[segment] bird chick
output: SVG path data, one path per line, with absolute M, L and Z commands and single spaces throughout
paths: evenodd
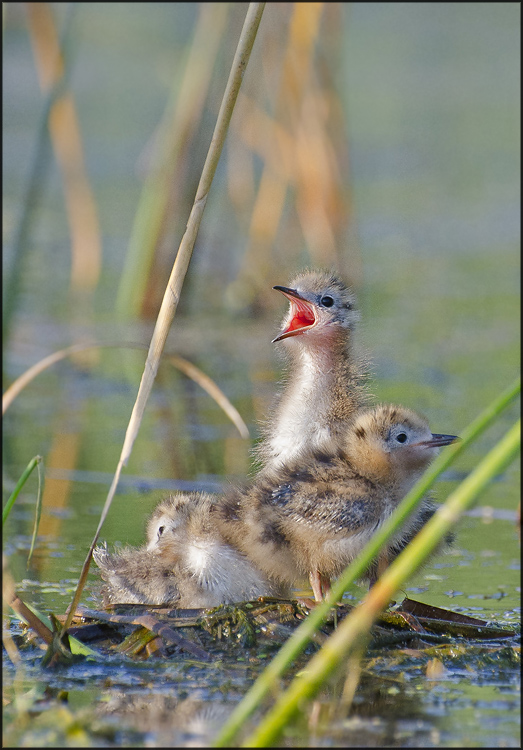
M 127 547 L 109 554 L 105 543 L 96 547 L 92 556 L 100 570 L 100 574 L 105 583 L 101 592 L 104 606 L 115 604 L 143 604 L 173 606 L 187 608 L 205 606 L 199 603 L 201 593 L 195 583 L 183 567 L 182 558 L 171 549 L 164 549 L 163 554 L 158 550 L 149 550 L 144 546 L 137 548 Z
M 211 495 L 193 492 L 175 494 L 161 501 L 149 520 L 147 528 L 147 544 L 137 549 L 127 548 L 110 555 L 104 547 L 98 547 L 93 555 L 106 585 L 102 592 L 105 605 L 115 603 L 137 603 L 176 606 L 182 608 L 213 607 L 223 603 L 230 603 L 264 596 L 285 595 L 286 588 L 268 580 L 242 553 L 225 543 L 215 528 L 213 513 L 215 501 Z
M 289 310 L 283 321 L 281 333 L 272 341 L 282 343 L 282 348 L 290 360 L 284 386 L 275 413 L 263 429 L 265 436 L 256 451 L 263 466 L 279 466 L 299 457 L 304 450 L 332 450 L 355 410 L 366 402 L 367 394 L 364 382 L 367 367 L 363 359 L 355 356 L 352 345 L 353 330 L 360 317 L 353 292 L 334 274 L 316 271 L 307 271 L 294 278 L 290 287 L 278 286 L 272 287 L 284 294 L 290 303 Z
M 219 526 L 224 536 L 241 550 L 271 578 L 293 584 L 308 574 L 316 601 L 320 601 L 329 589 L 331 577 L 336 576 L 354 559 L 389 516 L 442 447 L 458 439 L 452 435 L 433 434 L 424 418 L 401 406 L 382 405 L 358 411 L 345 431 L 340 450 L 334 451 L 313 451 L 297 460 L 262 472 L 247 492 L 234 491 L 222 501 L 219 513 Z M 399 554 L 438 508 L 431 500 L 425 498 L 365 574 L 371 585 L 390 561 Z

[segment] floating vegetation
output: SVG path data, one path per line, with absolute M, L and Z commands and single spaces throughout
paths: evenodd
M 163 745 L 169 737 L 177 737 L 176 746 L 185 746 L 193 735 L 199 746 L 210 744 L 231 713 L 230 692 L 242 695 L 245 681 L 252 679 L 309 613 L 313 605 L 310 599 L 282 600 L 268 598 L 205 610 L 195 609 L 185 610 L 139 605 L 114 605 L 102 610 L 80 608 L 75 614 L 68 635 L 92 649 L 82 668 L 79 662 L 70 670 L 40 672 L 35 689 L 24 694 L 25 710 L 17 698 L 17 720 L 8 732 L 12 740 L 24 725 L 36 744 L 50 746 L 57 743 L 91 746 L 106 742 L 127 745 L 147 744 L 147 733 L 158 730 L 158 744 Z M 316 731 L 336 738 L 336 745 L 348 745 L 342 738 L 360 738 L 360 747 L 382 733 L 384 742 L 388 729 L 371 716 L 400 720 L 424 715 L 420 711 L 420 687 L 441 680 L 457 680 L 481 670 L 495 672 L 497 685 L 502 671 L 509 683 L 519 671 L 520 652 L 517 631 L 407 598 L 382 614 L 372 629 L 368 651 L 361 664 L 361 676 L 348 718 L 345 698 L 337 699 L 338 690 L 330 690 L 318 704 Z M 10 630 L 28 670 L 32 653 L 40 660 L 41 651 L 30 627 L 21 630 L 14 618 Z M 94 703 L 94 710 L 74 710 L 74 683 L 79 679 L 96 681 L 95 693 L 104 697 Z M 354 607 L 343 602 L 332 609 L 316 640 L 306 650 L 317 650 Z M 301 656 L 294 665 L 297 670 L 306 667 L 308 655 Z M 426 731 L 426 722 L 417 722 L 415 737 Z M 7 692 L 6 713 L 15 710 Z M 283 687 L 292 679 L 291 675 L 281 678 Z M 439 701 L 451 700 L 441 694 Z
M 96 649 L 88 654 L 91 658 L 97 654 L 112 653 L 134 658 L 189 658 L 208 663 L 218 653 L 235 658 L 240 650 L 249 649 L 254 657 L 266 650 L 267 646 L 282 645 L 310 612 L 311 599 L 283 600 L 261 597 L 259 600 L 215 607 L 211 609 L 174 609 L 141 605 L 113 605 L 103 610 L 78 608 L 68 632 L 75 639 Z M 474 641 L 503 642 L 516 636 L 516 632 L 485 621 L 428 605 L 407 598 L 381 615 L 372 629 L 369 649 L 373 651 L 408 646 L 433 654 L 435 645 L 444 650 L 465 649 Z M 354 606 L 339 603 L 331 612 L 313 642 L 312 648 L 320 646 Z M 66 616 L 53 617 L 56 627 Z

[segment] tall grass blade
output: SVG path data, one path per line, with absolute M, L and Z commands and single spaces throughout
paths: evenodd
M 43 460 L 41 456 L 38 455 L 33 457 L 22 474 L 6 504 L 3 509 L 2 518 L 2 524 L 4 524 L 23 486 L 36 466 L 38 466 L 40 471 L 40 465 Z M 40 494 L 41 478 L 39 472 L 39 496 Z
M 43 459 L 40 457 L 36 457 L 41 459 L 37 461 L 38 481 L 38 486 L 35 510 L 35 517 L 31 542 L 27 563 L 27 567 L 29 567 L 32 557 L 40 523 L 43 500 L 43 488 L 44 484 L 43 463 Z
M 313 610 L 275 656 L 237 706 L 221 730 L 215 742 L 216 746 L 223 747 L 230 743 L 249 715 L 253 712 L 283 673 L 304 649 L 314 633 L 322 624 L 332 607 L 343 595 L 348 587 L 361 576 L 388 538 L 403 521 L 438 477 L 473 440 L 477 438 L 502 411 L 510 405 L 520 392 L 520 378 L 517 378 L 506 390 L 495 399 L 462 433 L 462 441 L 448 447 L 433 463 L 400 504 L 396 510 L 360 554 L 346 569 L 334 584 L 328 597 Z
M 260 22 L 265 3 L 250 3 L 237 47 L 231 70 L 218 115 L 216 125 L 185 232 L 180 245 L 154 329 L 138 393 L 127 429 L 120 458 L 101 516 L 93 541 L 82 569 L 79 582 L 62 631 L 62 636 L 66 632 L 72 621 L 86 581 L 92 555 L 115 492 L 123 466 L 127 463 L 141 422 L 146 404 L 156 375 L 168 332 L 176 311 L 183 283 L 188 267 L 212 182 L 221 153 L 234 107 Z
M 456 522 L 464 511 L 471 506 L 488 483 L 514 459 L 521 442 L 519 419 L 506 434 L 449 497 L 445 503 L 385 572 L 360 605 L 342 621 L 334 633 L 311 660 L 303 674 L 295 678 L 288 689 L 251 735 L 246 738 L 244 747 L 265 747 L 276 740 L 289 720 L 303 702 L 315 696 L 326 680 L 342 663 L 346 655 L 366 642 L 373 622 L 408 577 L 412 575 Z

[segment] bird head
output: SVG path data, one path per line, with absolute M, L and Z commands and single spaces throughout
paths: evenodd
M 156 549 L 161 539 L 181 542 L 185 542 L 189 532 L 189 528 L 196 525 L 200 516 L 207 511 L 210 496 L 203 493 L 194 492 L 180 493 L 170 495 L 159 503 L 153 512 L 147 524 L 147 550 Z
M 406 491 L 412 486 L 438 453 L 439 448 L 460 440 L 456 435 L 432 433 L 425 418 L 404 407 L 392 405 L 382 405 L 371 409 L 363 410 L 357 413 L 346 436 L 346 452 L 352 461 L 357 471 L 363 475 L 375 480 L 399 485 Z
M 293 337 L 304 336 L 309 341 L 317 335 L 324 337 L 346 329 L 352 329 L 359 318 L 354 294 L 342 281 L 332 274 L 314 271 L 310 271 L 299 275 L 292 280 L 290 287 L 276 285 L 272 288 L 283 293 L 290 303 L 289 311 L 283 321 L 282 330 L 272 343 Z

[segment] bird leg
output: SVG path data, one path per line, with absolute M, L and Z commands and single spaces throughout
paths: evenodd
M 388 566 L 390 562 L 388 552 L 383 552 L 378 558 L 376 569 L 374 574 L 370 576 L 369 581 L 369 589 L 373 586 L 385 571 Z
M 325 599 L 328 595 L 330 591 L 331 585 L 330 577 L 320 573 L 320 583 L 322 591 L 323 598 Z
M 312 570 L 309 575 L 309 578 L 316 602 L 322 601 L 328 594 L 330 590 L 330 577 L 321 573 L 317 570 Z

